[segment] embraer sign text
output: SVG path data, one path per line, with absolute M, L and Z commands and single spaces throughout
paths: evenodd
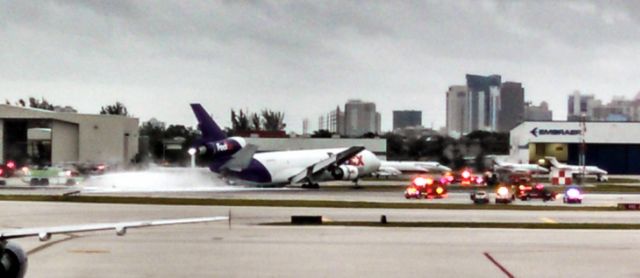
M 582 130 L 578 129 L 540 129 L 537 127 L 531 130 L 531 134 L 537 137 L 540 135 L 552 135 L 556 136 L 575 135 L 580 135 Z

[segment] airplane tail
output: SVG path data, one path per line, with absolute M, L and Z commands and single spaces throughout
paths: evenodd
M 217 141 L 222 140 L 227 138 L 226 134 L 225 134 L 207 112 L 202 106 L 201 104 L 191 104 L 191 107 L 198 121 L 198 128 L 202 133 L 202 141 Z
M 490 160 L 491 166 L 502 166 L 503 163 L 500 161 L 498 159 L 495 155 L 488 155 L 486 156 L 485 157 Z
M 554 167 L 559 168 L 560 164 L 556 158 L 557 157 L 553 157 L 549 156 L 544 158 L 548 161 L 549 161 L 550 164 Z

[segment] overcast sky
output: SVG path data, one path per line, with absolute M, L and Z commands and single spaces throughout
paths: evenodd
M 619 95 L 631 98 L 640 90 L 640 1 L 274 1 L 270 2 L 256 1 L 20 1 L 0 0 L 0 100 L 33 96 L 46 98 L 55 104 L 75 106 L 80 112 L 95 113 L 104 105 L 121 101 L 143 121 L 153 117 L 169 123 L 195 124 L 187 103 L 202 102 L 223 126 L 229 125 L 229 109 L 246 108 L 252 111 L 268 108 L 285 111 L 289 130 L 301 131 L 302 119 L 309 118 L 312 130 L 317 128 L 317 117 L 352 98 L 374 101 L 382 114 L 383 130 L 391 129 L 392 110 L 413 109 L 423 110 L 423 125 L 437 128 L 445 124 L 445 93 L 449 85 L 465 84 L 465 74 L 501 74 L 504 81 L 523 82 L 527 101 L 549 101 L 556 120 L 566 118 L 566 97 L 574 90 L 594 94 L 605 101 Z

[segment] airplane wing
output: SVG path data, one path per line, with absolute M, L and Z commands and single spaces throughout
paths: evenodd
M 228 170 L 236 172 L 239 172 L 247 168 L 251 162 L 252 159 L 258 148 L 257 146 L 252 144 L 248 144 L 243 148 L 232 156 L 231 160 L 230 160 L 221 167 L 221 170 Z
M 45 241 L 49 239 L 51 235 L 58 234 L 99 231 L 110 230 L 114 230 L 119 235 L 124 235 L 129 228 L 140 228 L 156 226 L 171 225 L 210 222 L 227 220 L 230 218 L 221 216 L 219 217 L 191 218 L 164 220 L 137 221 L 129 222 L 110 223 L 90 224 L 77 225 L 53 227 L 33 228 L 16 229 L 10 230 L 0 231 L 0 242 L 10 239 L 38 236 L 41 241 Z
M 353 146 L 339 153 L 332 155 L 328 158 L 309 166 L 305 169 L 296 175 L 290 178 L 290 183 L 294 184 L 303 181 L 304 179 L 311 178 L 316 174 L 326 169 L 331 166 L 335 165 L 339 165 L 343 163 L 352 157 L 360 152 L 366 148 L 359 146 Z

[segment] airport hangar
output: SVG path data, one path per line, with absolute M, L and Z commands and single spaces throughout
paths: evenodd
M 60 112 L 0 104 L 0 158 L 2 163 L 8 160 L 14 160 L 20 164 L 28 162 L 35 163 L 57 164 L 65 162 L 88 162 L 118 164 L 125 164 L 132 160 L 138 152 L 139 137 L 138 133 L 139 119 L 116 115 L 101 115 Z M 25 161 L 28 157 L 32 161 Z
M 550 121 L 524 121 L 510 131 L 510 159 L 515 162 L 522 163 L 535 163 L 547 156 L 554 156 L 561 162 L 565 162 L 572 165 L 579 165 L 582 140 L 582 127 L 580 122 Z M 636 175 L 640 174 L 640 122 L 585 122 L 586 130 L 584 137 L 586 161 L 586 165 L 594 165 L 606 170 L 611 174 L 619 174 Z

